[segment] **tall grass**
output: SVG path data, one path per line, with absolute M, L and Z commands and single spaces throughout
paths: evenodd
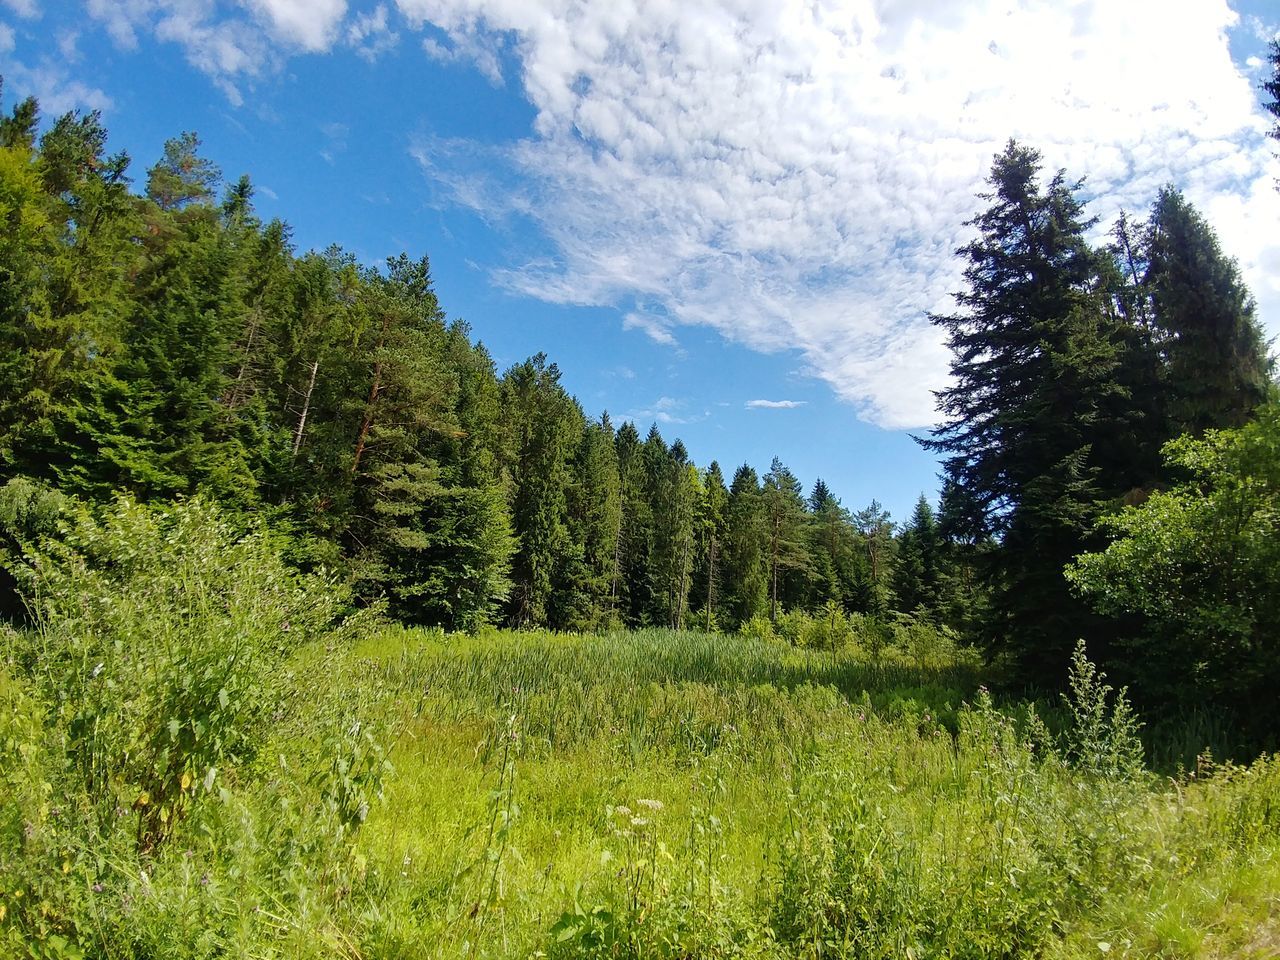
M 653 630 L 593 636 L 492 632 L 475 637 L 342 623 L 318 586 L 279 567 L 266 540 L 213 525 L 211 536 L 168 536 L 166 523 L 125 508 L 45 571 L 46 606 L 34 633 L 6 633 L 0 668 L 0 952 L 12 957 L 156 957 L 961 958 L 1268 955 L 1280 878 L 1280 761 L 1222 765 L 1203 758 L 1172 779 L 1154 774 L 1143 758 L 1140 723 L 1082 653 L 1069 665 L 1072 692 L 1047 725 L 1032 705 L 997 705 L 981 686 L 979 664 L 913 625 L 877 645 L 798 648 L 763 631 L 753 638 Z M 183 676 L 212 662 L 235 680 L 202 687 Z M 244 708 L 205 720 L 231 688 L 245 694 Z M 152 796 L 173 798 L 159 828 Z M 273 607 L 292 610 L 285 643 Z M 131 683 L 91 689 L 107 671 Z M 200 739 L 225 720 L 221 744 Z M 151 546 L 147 557 L 127 548 L 130 537 Z

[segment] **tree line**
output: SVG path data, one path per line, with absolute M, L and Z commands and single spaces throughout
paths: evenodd
M 1015 680 L 1052 684 L 1080 636 L 1124 678 L 1151 658 L 1153 618 L 1141 599 L 1120 604 L 1085 573 L 1064 575 L 1082 555 L 1101 555 L 1120 528 L 1108 520 L 1185 487 L 1191 476 L 1186 454 L 1165 446 L 1180 436 L 1213 444 L 1219 432 L 1246 428 L 1276 395 L 1271 361 L 1252 297 L 1206 221 L 1180 191 L 1167 186 L 1140 217 L 1123 215 L 1102 235 L 1081 198 L 1082 182 L 1045 169 L 1039 152 L 1012 141 L 996 156 L 962 258 L 966 270 L 954 313 L 932 317 L 952 349 L 951 384 L 937 395 L 943 423 L 920 441 L 942 459 L 942 493 L 936 508 L 924 497 L 899 525 L 876 503 L 851 511 L 820 479 L 808 491 L 778 458 L 764 471 L 696 464 L 681 441 L 586 413 L 543 353 L 501 372 L 467 325 L 441 310 L 427 260 L 398 256 L 375 270 L 338 248 L 298 254 L 284 222 L 259 218 L 247 176 L 226 185 L 191 133 L 171 140 L 136 190 L 126 154 L 110 154 L 99 115 L 67 113 L 40 132 L 38 105 L 28 98 L 0 119 L 0 275 L 0 471 L 96 502 L 120 493 L 159 503 L 201 494 L 267 522 L 296 567 L 340 569 L 366 602 L 383 601 L 401 621 L 471 630 L 488 623 L 585 631 L 646 624 L 728 630 L 795 610 L 921 618 L 984 646 Z M 9 529 L 36 522 L 34 502 L 2 510 Z M 1275 47 L 1269 109 L 1280 118 L 1280 46 Z M 1165 663 L 1165 679 L 1186 687 L 1189 665 Z
M 165 502 L 200 494 L 268 521 L 298 567 L 341 569 L 367 602 L 382 598 L 402 621 L 469 630 L 486 623 L 587 630 L 617 625 L 732 628 L 752 619 L 835 603 L 844 611 L 884 615 L 896 608 L 946 616 L 960 609 L 935 513 L 924 500 L 900 531 L 878 504 L 850 513 L 821 480 L 810 491 L 777 459 L 762 476 L 745 464 L 726 477 L 718 464 L 696 466 L 682 442 L 589 414 L 563 387 L 559 368 L 541 353 L 501 372 L 465 323 L 445 317 L 426 260 L 400 256 L 373 270 L 338 248 L 298 254 L 284 222 L 259 218 L 248 177 L 225 185 L 193 133 L 175 137 L 134 189 L 129 156 L 107 151 L 107 133 L 97 113 L 67 113 L 40 132 L 38 105 L 28 98 L 0 120 L 0 177 L 6 229 L 0 253 L 0 469 L 76 497 L 101 502 L 122 491 L 142 501 Z

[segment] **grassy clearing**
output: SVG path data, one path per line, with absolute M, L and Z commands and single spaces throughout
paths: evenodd
M 918 666 L 892 648 L 875 660 L 855 649 L 817 653 L 766 640 L 658 631 L 580 637 L 495 632 L 477 637 L 377 628 L 352 645 L 321 638 L 296 648 L 284 670 L 289 691 L 272 712 L 252 760 L 227 766 L 217 789 L 195 798 L 163 844 L 140 850 L 128 823 L 144 813 L 121 808 L 113 828 L 76 807 L 51 746 L 32 725 L 39 697 L 11 664 L 2 674 L 5 805 L 0 935 L 17 956 L 172 957 L 1150 957 L 1274 956 L 1280 882 L 1280 762 L 1210 767 L 1173 781 L 1144 772 L 1131 723 L 1081 660 L 1069 730 L 1052 735 L 1028 708 L 1000 712 L 980 688 L 977 665 L 960 655 Z

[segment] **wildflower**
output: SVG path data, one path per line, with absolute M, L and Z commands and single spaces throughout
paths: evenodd
M 638 805 L 654 811 L 661 811 L 664 807 L 661 801 L 653 799 L 637 799 L 636 803 Z
M 616 815 L 622 817 L 630 817 L 632 814 L 632 810 L 628 807 L 624 805 L 615 806 L 612 811 Z
M 99 893 L 103 892 L 103 885 L 100 883 L 94 883 L 91 888 L 94 893 Z
M 643 827 L 648 825 L 649 821 L 647 818 L 637 816 L 632 817 L 630 822 L 633 827 Z

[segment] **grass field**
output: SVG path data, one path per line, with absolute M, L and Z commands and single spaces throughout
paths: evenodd
M 295 652 L 262 749 L 195 799 L 164 844 L 139 853 L 132 831 L 68 826 L 68 810 L 46 812 L 24 843 L 6 845 L 0 927 L 31 956 L 236 957 L 1275 957 L 1280 946 L 1280 762 L 1263 759 L 1246 768 L 1206 765 L 1174 779 L 1145 772 L 1128 718 L 1082 661 L 1073 703 L 1054 712 L 1054 733 L 1027 707 L 999 710 L 981 688 L 974 658 L 940 651 L 923 664 L 892 648 L 875 660 L 855 650 L 810 653 L 773 641 L 661 631 L 578 637 L 493 632 L 476 638 L 379 627 L 344 650 L 313 643 Z M 10 676 L 9 731 L 22 711 Z M 4 782 L 15 794 L 21 782 L 11 757 Z

